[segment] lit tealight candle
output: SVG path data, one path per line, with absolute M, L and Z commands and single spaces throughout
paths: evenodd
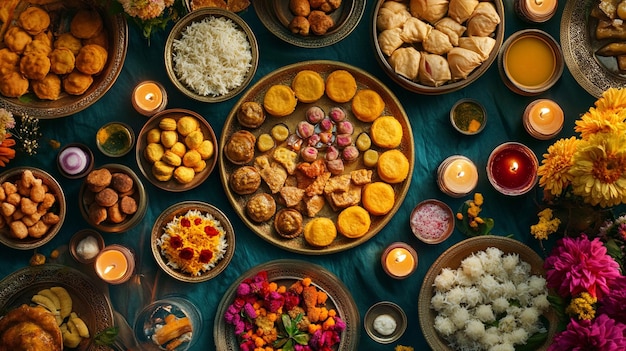
M 146 81 L 137 85 L 134 90 L 132 96 L 132 102 L 135 109 L 141 114 L 146 116 L 150 116 L 163 110 L 167 103 L 167 95 L 164 87 L 157 82 L 151 81 Z
M 407 244 L 399 242 L 395 242 L 386 248 L 381 257 L 381 261 L 383 268 L 387 274 L 393 278 L 400 279 L 404 279 L 413 273 L 417 267 L 417 260 L 418 262 L 417 254 L 413 248 Z
M 525 128 L 531 136 L 541 140 L 546 140 L 552 138 L 560 132 L 563 126 L 564 118 L 564 113 L 560 106 L 554 101 L 547 99 L 538 99 L 529 104 L 525 110 L 523 117 L 523 123 Z
M 516 13 L 525 21 L 537 23 L 544 22 L 553 17 L 557 10 L 558 4 L 558 0 L 516 0 L 514 6 Z
M 95 260 L 94 267 L 97 274 L 101 279 L 110 284 L 119 284 L 128 280 L 131 276 L 135 267 L 134 256 L 128 248 L 115 244 L 106 247 L 99 253 Z
M 453 197 L 461 197 L 466 195 L 473 191 L 477 184 L 478 180 L 478 174 L 477 169 L 473 162 L 466 157 L 458 155 L 454 155 L 449 157 L 442 162 L 438 169 L 438 184 L 441 191 Z
M 538 162 L 537 158 L 529 148 L 522 144 L 514 142 L 507 142 L 495 148 L 490 155 L 487 166 L 488 179 L 495 189 L 506 195 L 520 195 L 530 191 L 537 181 L 537 174 Z

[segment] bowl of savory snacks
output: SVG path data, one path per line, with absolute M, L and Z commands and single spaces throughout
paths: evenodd
M 258 44 L 252 31 L 246 22 L 233 12 L 217 8 L 201 8 L 187 14 L 174 25 L 166 41 L 164 55 L 167 74 L 175 87 L 188 97 L 203 102 L 220 102 L 230 99 L 245 89 L 253 78 L 257 68 L 259 59 Z
M 79 205 L 82 216 L 88 223 L 99 231 L 111 233 L 118 233 L 127 231 L 140 223 L 144 216 L 147 208 L 147 194 L 141 181 L 135 172 L 128 167 L 120 164 L 107 164 L 92 170 L 85 178 L 79 192 Z
M 103 9 L 98 0 L 56 2 L 42 6 L 35 5 L 27 1 L 9 1 L 8 12 L 9 17 L 0 28 L 0 47 L 2 47 L 2 61 L 13 65 L 10 73 L 4 74 L 0 82 L 0 107 L 4 107 L 19 115 L 26 114 L 46 119 L 68 116 L 83 110 L 99 100 L 114 84 L 123 67 L 128 43 L 128 29 L 124 14 L 113 14 Z M 40 21 L 31 21 L 36 17 Z
M 26 250 L 37 248 L 52 240 L 62 227 L 66 214 L 66 202 L 63 190 L 57 180 L 48 173 L 40 169 L 31 167 L 16 167 L 0 174 L 0 200 L 2 210 L 0 215 L 4 224 L 0 229 L 0 242 L 15 249 Z
M 379 0 L 375 6 L 372 19 L 372 37 L 376 57 L 386 74 L 405 89 L 414 92 L 429 95 L 443 94 L 464 88 L 483 75 L 496 59 L 504 38 L 504 9 L 503 0 L 472 2 L 472 6 L 467 6 L 462 2 L 448 5 L 447 1 L 434 5 L 427 2 L 418 2 L 414 3 Z
M 210 124 L 198 113 L 183 109 L 168 109 L 156 114 L 148 120 L 140 132 L 136 143 L 136 160 L 143 175 L 154 185 L 164 190 L 175 192 L 179 192 L 193 189 L 205 181 L 215 167 L 217 160 L 216 150 L 218 146 L 215 134 Z
M 170 276 L 181 281 L 193 283 L 207 281 L 217 276 L 226 268 L 234 255 L 235 245 L 234 229 L 225 214 L 213 205 L 198 201 L 185 201 L 173 205 L 163 211 L 154 224 L 151 235 L 151 246 L 153 255 L 158 265 Z

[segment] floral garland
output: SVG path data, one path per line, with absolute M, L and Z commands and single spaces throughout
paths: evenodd
M 132 20 L 142 31 L 143 36 L 147 39 L 150 39 L 153 33 L 160 30 L 164 30 L 170 22 L 175 22 L 187 12 L 183 0 L 99 0 L 105 9 L 113 13 L 124 13 L 128 19 Z
M 559 330 L 548 350 L 552 351 L 585 350 L 626 350 L 626 311 L 623 307 L 626 296 L 625 256 L 626 234 L 626 215 L 615 218 L 613 212 L 626 203 L 626 89 L 609 88 L 601 96 L 575 123 L 575 130 L 580 136 L 560 139 L 548 147 L 538 171 L 540 186 L 543 190 L 545 207 L 538 213 L 539 222 L 530 227 L 531 234 L 543 244 L 554 232 L 560 235 L 545 261 L 547 287 L 551 289 L 550 302 L 560 316 Z

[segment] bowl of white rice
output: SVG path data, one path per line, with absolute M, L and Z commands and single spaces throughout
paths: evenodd
M 259 57 L 257 40 L 248 24 L 240 17 L 233 12 L 217 8 L 202 8 L 186 15 L 175 24 L 168 36 L 165 47 L 164 55 L 166 70 L 171 81 L 179 90 L 187 96 L 198 101 L 212 103 L 225 101 L 237 95 L 247 87 L 253 78 L 258 66 Z

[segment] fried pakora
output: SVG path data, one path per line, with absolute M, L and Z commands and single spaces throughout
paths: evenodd
M 49 44 L 44 41 L 35 39 L 30 42 L 26 47 L 24 51 L 24 55 L 31 54 L 38 54 L 49 55 L 52 50 L 52 48 Z
M 34 36 L 42 32 L 47 29 L 50 25 L 50 17 L 48 13 L 44 10 L 36 6 L 30 6 L 21 13 L 20 14 L 18 20 L 18 24 L 29 34 Z
M 311 5 L 308 0 L 290 0 L 289 3 L 289 8 L 294 15 L 299 16 L 303 16 L 305 17 L 309 15 L 311 11 Z
M 54 49 L 50 55 L 51 71 L 55 73 L 60 75 L 67 74 L 73 71 L 75 67 L 75 57 L 73 53 L 67 48 L 60 48 Z
M 19 55 L 13 52 L 7 48 L 2 48 L 4 49 L 0 49 L 0 76 L 6 74 L 10 72 L 15 72 L 19 70 L 19 59 L 20 59 Z
M 325 34 L 330 28 L 334 26 L 334 20 L 328 15 L 325 12 L 317 10 L 313 10 L 308 17 L 308 20 L 310 24 L 310 28 L 311 32 L 317 35 L 321 35 Z
M 21 28 L 17 26 L 13 26 L 8 29 L 5 34 L 4 38 L 4 42 L 7 47 L 12 51 L 19 54 L 23 53 L 27 45 L 32 41 L 32 37 L 25 31 Z
M 70 32 L 76 37 L 82 39 L 87 39 L 91 38 L 95 36 L 102 30 L 103 26 L 103 21 L 101 16 L 96 10 L 90 9 L 81 9 L 75 14 L 70 23 Z
M 83 46 L 76 57 L 75 64 L 76 68 L 83 73 L 92 75 L 100 73 L 103 69 L 107 61 L 108 52 L 102 47 L 98 45 L 94 44 L 89 45 Z
M 67 32 L 59 35 L 54 42 L 54 48 L 66 48 L 70 50 L 76 56 L 79 52 L 83 44 L 80 39 L 76 37 L 69 32 Z
M 20 71 L 25 77 L 29 79 L 38 80 L 43 79 L 47 75 L 50 70 L 50 60 L 47 55 L 36 53 L 30 53 L 22 56 L 20 63 Z
M 61 90 L 61 79 L 56 74 L 52 73 L 48 73 L 42 80 L 33 80 L 31 83 L 32 90 L 33 90 L 37 97 L 43 100 L 56 100 L 60 96 Z
M 87 45 L 94 44 L 98 45 L 108 50 L 109 45 L 108 40 L 107 32 L 105 30 L 101 30 L 97 35 L 91 38 L 83 40 L 83 45 Z
M 93 78 L 91 75 L 83 73 L 77 70 L 74 70 L 63 79 L 63 88 L 68 94 L 75 95 L 81 95 L 91 86 L 93 82 Z
M 14 71 L 1 76 L 0 79 L 0 93 L 7 97 L 19 97 L 28 92 L 29 82 L 20 72 Z
M 305 36 L 309 35 L 310 31 L 310 24 L 307 18 L 303 16 L 295 16 L 292 20 L 289 25 L 289 28 L 292 33 L 301 35 Z

